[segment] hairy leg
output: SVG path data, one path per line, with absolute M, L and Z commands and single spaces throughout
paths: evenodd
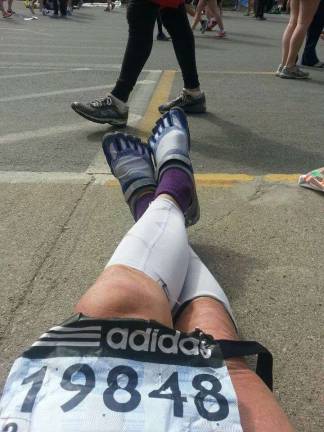
M 256 374 L 248 368 L 247 364 L 243 358 L 234 358 L 226 361 L 229 373 L 238 398 L 238 403 L 242 426 L 245 432 L 272 432 L 276 431 L 285 432 L 293 432 L 293 428 L 290 424 L 288 419 L 271 392 Z M 185 332 L 190 332 L 198 328 L 217 339 L 239 340 L 233 323 L 223 305 L 216 300 L 204 297 L 200 297 L 190 302 L 180 315 L 175 324 L 175 328 Z

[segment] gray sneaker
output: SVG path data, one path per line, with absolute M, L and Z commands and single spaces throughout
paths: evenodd
M 127 105 L 121 106 L 123 104 L 117 100 L 113 95 L 109 94 L 102 98 L 93 101 L 88 103 L 73 102 L 70 107 L 77 113 L 83 117 L 89 120 L 94 122 L 103 124 L 108 123 L 112 125 L 121 127 L 126 126 L 128 118 L 128 109 Z
M 283 66 L 281 73 L 279 74 L 280 78 L 289 79 L 308 79 L 309 77 L 309 73 L 303 71 L 296 65 L 289 68 L 285 66 L 284 68 Z
M 178 97 L 164 104 L 159 106 L 159 112 L 162 114 L 167 112 L 173 108 L 181 108 L 187 113 L 202 113 L 206 112 L 206 100 L 205 95 L 202 91 L 199 96 L 193 96 L 188 93 L 184 88 Z
M 275 74 L 277 77 L 280 77 L 280 75 L 282 71 L 283 67 L 281 63 L 278 67 L 278 68 Z

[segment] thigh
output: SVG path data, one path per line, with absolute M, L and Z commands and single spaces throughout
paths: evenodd
M 299 17 L 300 1 L 301 0 L 291 0 L 290 5 L 290 13 L 289 24 L 293 24 L 296 25 Z
M 159 6 L 148 0 L 132 0 L 128 3 L 127 10 L 127 19 L 129 26 L 129 31 L 132 32 L 133 31 L 148 36 L 147 32 L 153 33 L 155 23 L 159 10 Z
M 177 8 L 165 8 L 161 9 L 161 16 L 163 24 L 169 33 L 172 38 L 181 36 L 182 37 L 186 37 L 186 32 L 192 33 L 185 7 L 185 5 L 181 5 Z
M 272 432 L 276 431 L 285 432 L 292 432 L 293 429 L 289 421 L 271 392 L 255 373 L 249 369 L 243 358 L 234 358 L 226 361 L 231 379 L 237 395 L 239 409 L 243 430 L 246 432 Z M 226 311 L 223 305 L 216 300 L 208 298 L 199 298 L 191 302 L 184 310 L 175 324 L 175 328 L 187 332 L 193 331 L 195 328 L 199 328 L 206 333 L 211 335 L 216 339 L 220 339 L 239 340 L 232 321 Z
M 169 303 L 166 295 L 158 283 L 142 272 L 127 266 L 119 265 L 114 265 L 105 269 L 96 281 L 86 292 L 75 307 L 75 311 L 90 317 L 99 319 L 120 318 L 136 318 L 148 320 L 154 320 L 172 328 L 172 321 Z

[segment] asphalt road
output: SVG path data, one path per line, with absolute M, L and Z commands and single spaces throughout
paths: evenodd
M 323 233 L 323 195 L 297 187 L 298 174 L 323 165 L 323 95 L 324 71 L 311 71 L 312 81 L 298 82 L 278 79 L 273 74 L 280 60 L 280 39 L 287 16 L 268 16 L 267 22 L 257 22 L 238 13 L 224 12 L 228 39 L 216 40 L 212 33 L 196 34 L 197 57 L 201 83 L 208 100 L 208 114 L 189 118 L 192 140 L 192 157 L 196 172 L 202 174 L 197 180 L 202 212 L 201 222 L 190 230 L 190 241 L 217 277 L 229 296 L 243 337 L 258 340 L 271 349 L 275 359 L 275 393 L 299 432 L 321 432 L 323 428 L 323 385 L 319 378 L 323 373 L 323 313 L 322 304 L 324 275 L 321 256 Z M 110 127 L 90 123 L 77 116 L 68 106 L 74 100 L 89 100 L 101 95 L 113 86 L 119 71 L 127 36 L 124 8 L 107 15 L 101 8 L 83 8 L 65 21 L 42 17 L 37 21 L 24 21 L 22 14 L 28 14 L 19 2 L 16 8 L 20 15 L 0 22 L 0 243 L 1 250 L 0 329 L 0 380 L 2 384 L 14 358 L 48 328 L 71 315 L 73 305 L 102 269 L 120 239 L 132 222 L 118 188 L 111 181 L 101 150 L 101 137 Z M 156 103 L 162 97 L 175 96 L 182 87 L 181 76 L 177 69 L 171 43 L 155 42 L 151 56 L 130 99 L 131 116 L 128 131 L 146 136 L 156 117 Z M 318 52 L 324 60 L 324 43 L 320 42 Z

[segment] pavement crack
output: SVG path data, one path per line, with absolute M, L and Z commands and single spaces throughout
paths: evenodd
M 33 286 L 37 278 L 40 274 L 44 266 L 51 257 L 53 252 L 57 246 L 61 239 L 63 234 L 65 233 L 68 228 L 68 224 L 74 215 L 83 199 L 86 193 L 90 186 L 94 183 L 94 179 L 91 177 L 89 182 L 84 185 L 81 192 L 80 196 L 76 200 L 65 220 L 60 226 L 58 232 L 54 238 L 52 243 L 37 266 L 35 270 L 34 274 L 28 282 L 27 281 L 25 287 L 23 290 L 16 303 L 11 310 L 11 315 L 13 318 L 8 324 L 1 329 L 0 340 L 1 341 L 0 346 L 2 346 L 6 338 L 7 337 L 3 335 L 7 335 L 13 325 L 14 319 L 15 316 L 20 307 L 24 305 L 27 298 L 33 290 Z

